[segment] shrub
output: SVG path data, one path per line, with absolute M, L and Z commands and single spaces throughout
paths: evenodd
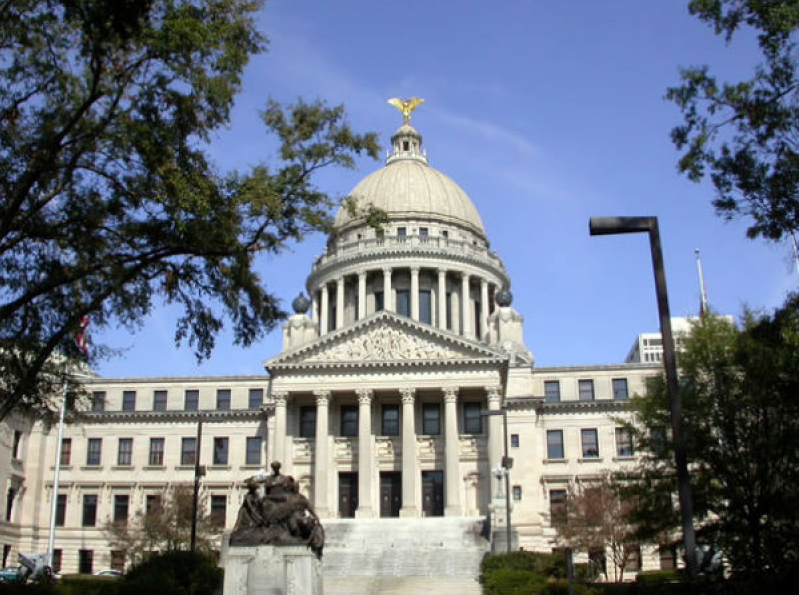
M 546 579 L 541 575 L 531 571 L 508 568 L 498 568 L 487 575 L 483 587 L 483 592 L 487 595 L 532 595 L 536 593 L 540 593 L 546 583 Z
M 654 585 L 672 582 L 679 580 L 679 573 L 675 570 L 655 570 L 653 571 L 642 571 L 637 574 L 635 581 L 640 584 L 647 585 Z
M 556 579 L 545 583 L 539 595 L 568 595 L 569 591 L 567 579 Z M 601 592 L 586 585 L 581 583 L 575 582 L 573 586 L 574 595 L 599 595 Z
M 65 575 L 59 580 L 54 582 L 55 592 L 61 595 L 114 595 L 120 579 L 115 577 L 103 576 L 96 576 L 85 574 L 76 574 L 72 575 Z
M 215 559 L 210 555 L 185 551 L 174 551 L 152 556 L 140 564 L 133 567 L 118 585 L 118 595 L 135 595 L 148 594 L 169 595 L 211 595 L 220 587 L 222 579 L 222 570 L 218 568 Z

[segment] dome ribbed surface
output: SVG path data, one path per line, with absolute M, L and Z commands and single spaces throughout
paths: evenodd
M 385 211 L 390 219 L 403 218 L 429 218 L 462 225 L 485 237 L 485 231 L 480 216 L 471 200 L 463 189 L 449 177 L 435 169 L 419 161 L 401 159 L 390 164 L 364 178 L 349 194 L 356 198 L 359 206 L 371 204 Z M 347 209 L 341 208 L 335 219 L 335 225 L 340 229 L 354 222 Z

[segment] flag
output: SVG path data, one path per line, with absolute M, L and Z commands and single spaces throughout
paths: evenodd
M 81 319 L 79 325 L 79 329 L 76 334 L 75 341 L 77 348 L 86 356 L 88 356 L 88 337 L 86 329 L 89 325 L 89 318 L 85 314 Z

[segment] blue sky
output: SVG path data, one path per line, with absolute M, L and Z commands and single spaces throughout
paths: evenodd
M 622 361 L 638 332 L 657 330 L 657 313 L 647 236 L 588 237 L 590 216 L 654 215 L 660 218 L 672 315 L 695 314 L 700 297 L 693 249 L 700 249 L 711 306 L 722 313 L 740 314 L 742 307 L 774 308 L 798 285 L 789 245 L 746 240 L 744 221 L 725 222 L 714 214 L 710 202 L 714 193 L 709 184 L 693 184 L 676 173 L 677 154 L 669 140 L 669 130 L 681 120 L 677 109 L 663 99 L 666 87 L 677 83 L 679 66 L 709 64 L 722 80 L 746 76 L 759 58 L 750 35 L 728 46 L 689 14 L 683 0 L 458 0 L 408 0 L 398 3 L 363 0 L 270 0 L 259 20 L 270 41 L 269 52 L 250 62 L 231 126 L 214 137 L 210 151 L 222 171 L 274 160 L 275 146 L 257 117 L 267 100 L 325 99 L 332 104 L 345 103 L 353 128 L 379 132 L 384 149 L 402 117 L 385 100 L 393 96 L 426 98 L 412 120 L 422 135 L 431 165 L 453 178 L 466 190 L 482 216 L 492 246 L 503 259 L 513 281 L 514 306 L 525 318 L 525 339 L 539 366 L 604 364 Z M 100 364 L 96 371 L 107 377 L 178 375 L 259 374 L 264 360 L 280 351 L 280 329 L 247 350 L 233 346 L 230 334 L 222 333 L 211 359 L 198 365 L 189 346 L 174 347 L 175 311 L 160 306 L 134 335 L 114 328 L 96 337 L 126 350 L 122 356 Z M 264 257 L 258 264 L 267 286 L 288 304 L 303 289 L 313 258 L 323 250 L 324 238 L 316 235 L 279 256 Z M 384 164 L 363 160 L 356 171 L 326 171 L 317 179 L 320 188 L 344 197 L 362 177 Z

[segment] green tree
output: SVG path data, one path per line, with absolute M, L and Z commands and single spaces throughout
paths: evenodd
M 138 510 L 132 520 L 127 522 L 116 522 L 109 520 L 104 527 L 104 532 L 115 550 L 124 552 L 130 565 L 140 564 L 153 553 L 188 550 L 190 545 L 193 505 L 193 486 L 189 484 L 176 484 L 163 490 L 150 504 L 150 510 Z M 198 505 L 196 544 L 199 552 L 211 553 L 215 549 L 221 529 L 214 521 L 208 509 L 206 492 L 201 490 Z
M 695 325 L 678 357 L 687 446 L 699 539 L 723 548 L 734 572 L 747 575 L 784 574 L 799 563 L 799 443 L 799 296 L 794 295 L 772 315 L 745 314 L 741 330 L 721 317 L 705 316 Z M 638 421 L 631 428 L 640 447 L 651 454 L 643 457 L 639 469 L 626 477 L 629 493 L 639 505 L 632 515 L 641 539 L 654 539 L 679 528 L 678 514 L 671 508 L 676 485 L 671 445 L 663 430 L 668 426 L 668 399 L 663 380 L 651 384 L 648 394 L 631 399 Z
M 231 324 L 237 344 L 248 345 L 273 328 L 285 314 L 256 271 L 257 255 L 278 252 L 315 229 L 328 229 L 332 197 L 314 186 L 314 172 L 326 166 L 353 167 L 355 155 L 378 156 L 375 134 L 354 134 L 345 122 L 343 108 L 300 102 L 286 108 L 270 101 L 263 112 L 263 122 L 279 141 L 278 161 L 243 172 L 219 172 L 208 159 L 207 146 L 212 133 L 229 122 L 233 99 L 240 89 L 243 69 L 252 55 L 263 50 L 266 42 L 254 23 L 263 0 L 0 0 L 0 370 L 0 420 L 15 408 L 42 414 L 51 409 L 46 396 L 56 393 L 81 354 L 72 341 L 84 316 L 90 317 L 92 328 L 114 325 L 134 329 L 159 300 L 181 306 L 175 341 L 187 341 L 199 358 L 208 357 L 221 326 Z M 108 353 L 106 346 L 92 346 L 94 359 Z
M 594 551 L 609 552 L 614 571 L 613 577 L 616 582 L 621 582 L 624 577 L 624 571 L 637 547 L 635 528 L 629 521 L 627 516 L 631 506 L 628 498 L 610 473 L 604 473 L 594 479 L 571 483 L 568 492 L 566 508 L 562 516 L 552 519 L 552 523 L 556 530 L 559 544 L 580 551 L 590 553 Z
M 708 172 L 718 194 L 713 202 L 718 213 L 727 218 L 742 215 L 749 218 L 748 236 L 776 240 L 799 229 L 799 107 L 796 36 L 799 25 L 799 0 L 690 0 L 688 10 L 730 42 L 737 32 L 748 30 L 756 33 L 762 60 L 750 78 L 741 81 L 720 83 L 707 66 L 683 69 L 681 74 L 682 84 L 668 89 L 666 97 L 681 109 L 685 121 L 671 131 L 672 141 L 683 153 L 678 166 L 692 181 L 700 181 Z

